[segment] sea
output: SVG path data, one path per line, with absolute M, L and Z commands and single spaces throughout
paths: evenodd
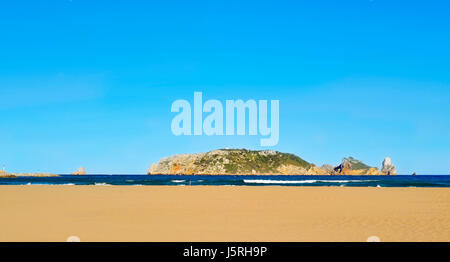
M 0 185 L 64 185 L 71 186 L 84 185 L 107 186 L 117 185 L 118 186 L 159 186 L 163 185 L 170 186 L 298 186 L 323 186 L 346 187 L 450 187 L 450 175 L 419 175 L 415 176 L 409 175 L 385 176 L 290 176 L 283 175 L 275 176 L 265 176 L 219 175 L 215 176 L 209 175 L 61 175 L 58 177 L 32 177 L 0 178 Z

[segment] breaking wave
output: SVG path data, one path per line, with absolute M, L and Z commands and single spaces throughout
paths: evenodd
M 244 183 L 263 184 L 302 184 L 323 183 L 340 183 L 359 182 L 368 182 L 377 181 L 375 180 L 278 180 L 258 179 L 244 179 Z

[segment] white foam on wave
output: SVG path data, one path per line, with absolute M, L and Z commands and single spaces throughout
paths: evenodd
M 29 182 L 29 183 L 23 185 L 50 185 L 52 184 L 38 183 L 33 183 Z
M 249 179 L 244 179 L 244 183 L 249 183 L 268 184 L 291 184 L 310 183 L 314 183 L 318 181 L 316 180 L 301 180 L 297 181 L 281 180 L 273 180 L 255 179 L 253 180 Z
M 318 180 L 318 182 L 325 182 L 336 183 L 340 183 L 357 182 L 373 182 L 378 180 Z
M 46 185 L 53 186 L 72 186 L 76 184 L 72 183 L 59 184 L 47 183 L 33 183 L 29 182 L 26 184 L 22 184 L 25 185 L 44 185 L 48 186 Z
M 171 180 L 171 182 L 176 183 L 181 183 L 187 181 L 185 180 Z
M 368 182 L 377 181 L 375 180 L 277 180 L 257 179 L 244 179 L 244 183 L 248 183 L 267 184 L 302 184 L 307 183 L 307 184 L 319 182 L 328 183 L 339 183 L 360 182 Z
M 93 184 L 96 186 L 110 186 L 110 184 L 104 183 L 97 183 L 97 182 Z

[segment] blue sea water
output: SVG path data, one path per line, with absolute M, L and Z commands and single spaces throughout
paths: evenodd
M 394 176 L 236 176 L 209 176 L 193 175 L 189 176 L 177 175 L 84 175 L 80 176 L 68 175 L 62 175 L 58 177 L 29 177 L 7 178 L 0 178 L 0 185 L 96 185 L 100 186 L 117 185 L 149 186 L 156 185 L 183 186 L 211 185 L 230 186 L 269 186 L 273 185 L 282 186 L 333 186 L 356 187 L 450 187 L 450 175 L 436 175 L 404 176 L 400 175 Z

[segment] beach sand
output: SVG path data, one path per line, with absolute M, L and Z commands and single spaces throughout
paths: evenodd
M 283 187 L 267 186 L 261 187 L 239 186 L 57 186 L 53 185 L 17 186 L 0 186 L 0 241 L 66 241 L 69 236 L 77 236 L 83 241 L 277 241 L 366 241 L 369 236 L 377 236 L 383 241 L 450 241 L 450 188 L 370 188 L 348 187 Z

